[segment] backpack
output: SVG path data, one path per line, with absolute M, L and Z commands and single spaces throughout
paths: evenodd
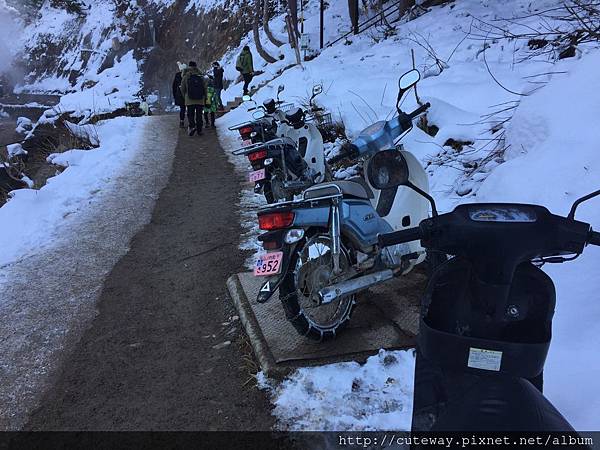
M 192 100 L 203 100 L 205 97 L 205 91 L 204 80 L 200 75 L 196 74 L 191 74 L 188 79 L 187 84 L 187 91 L 188 97 Z

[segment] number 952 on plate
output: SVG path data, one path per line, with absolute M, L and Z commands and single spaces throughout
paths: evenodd
M 283 252 L 269 252 L 271 253 L 262 254 L 258 255 L 254 268 L 254 276 L 265 276 L 274 275 L 279 273 L 281 269 L 281 265 L 283 257 Z

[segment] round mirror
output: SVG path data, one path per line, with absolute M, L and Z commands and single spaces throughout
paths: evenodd
M 317 95 L 321 93 L 323 90 L 323 86 L 321 85 L 317 85 L 313 87 L 313 95 Z
M 284 85 L 279 85 L 278 87 L 278 91 L 276 92 L 280 93 L 284 91 L 285 87 Z
M 261 109 L 258 109 L 252 112 L 252 117 L 255 119 L 260 119 L 266 116 L 265 112 Z
M 420 74 L 418 70 L 414 69 L 408 72 L 407 72 L 400 77 L 399 82 L 399 86 L 400 90 L 405 90 L 411 87 L 417 83 L 420 79 Z

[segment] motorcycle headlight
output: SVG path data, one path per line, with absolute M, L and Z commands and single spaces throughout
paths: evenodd
M 409 172 L 408 165 L 403 155 L 394 149 L 379 152 L 372 157 L 368 163 L 367 173 L 370 184 L 377 189 L 386 189 L 407 184 L 409 180 Z
M 284 237 L 284 242 L 287 244 L 292 244 L 297 242 L 304 237 L 304 230 L 302 229 L 291 229 L 286 232 L 286 233 Z

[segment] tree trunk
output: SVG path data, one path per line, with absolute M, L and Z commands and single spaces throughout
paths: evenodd
M 359 34 L 359 0 L 348 0 L 348 4 L 349 14 L 354 34 Z
M 290 14 L 295 33 L 299 36 L 298 23 L 298 5 L 297 0 L 287 0 L 288 8 L 288 13 Z
M 276 38 L 272 33 L 269 27 L 269 21 L 270 17 L 269 10 L 269 0 L 264 0 L 263 17 L 263 26 L 265 33 L 270 41 L 277 47 L 281 47 L 284 43 Z
M 269 63 L 273 63 L 278 60 L 272 56 L 263 48 L 260 40 L 259 27 L 259 23 L 262 15 L 261 12 L 261 7 L 260 0 L 256 0 L 255 5 L 255 17 L 253 25 L 253 34 L 257 51 L 262 58 Z

